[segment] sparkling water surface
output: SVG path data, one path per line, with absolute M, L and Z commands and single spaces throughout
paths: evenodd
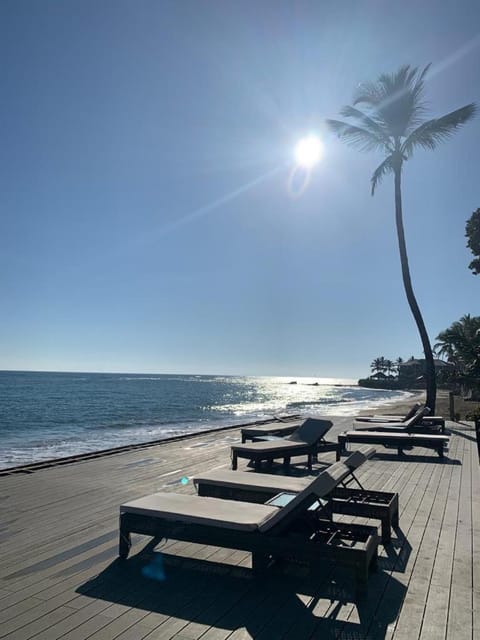
M 23 372 L 0 372 L 0 468 L 166 438 L 223 426 L 234 425 L 284 414 L 319 415 L 353 415 L 373 404 L 379 404 L 408 396 L 405 392 L 358 388 L 353 380 L 326 378 L 240 377 L 235 376 L 114 374 Z

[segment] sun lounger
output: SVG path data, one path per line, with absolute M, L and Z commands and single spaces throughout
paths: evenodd
M 280 436 L 284 437 L 293 433 L 299 428 L 299 420 L 281 423 L 277 423 L 266 425 L 261 425 L 246 427 L 241 429 L 242 443 L 266 436 Z
M 270 463 L 277 459 L 283 459 L 284 468 L 288 470 L 292 456 L 306 456 L 308 468 L 311 471 L 313 458 L 320 452 L 337 451 L 338 443 L 325 441 L 324 436 L 333 425 L 331 421 L 314 418 L 308 418 L 293 434 L 281 439 L 234 445 L 231 448 L 232 470 L 237 469 L 237 458 L 246 458 L 253 462 L 255 470 L 259 471 L 262 461 Z
M 418 410 L 422 408 L 422 405 L 418 403 L 415 403 L 406 414 L 402 415 L 403 414 L 378 415 L 374 414 L 375 415 L 358 416 L 354 419 L 360 421 L 373 421 L 384 418 L 391 419 L 396 422 L 404 422 L 414 416 Z
M 258 504 L 191 495 L 168 493 L 157 493 L 120 505 L 119 556 L 124 559 L 128 556 L 131 545 L 131 533 L 248 551 L 252 553 L 252 568 L 255 573 L 264 571 L 276 560 L 292 560 L 305 563 L 320 569 L 324 568 L 325 561 L 332 561 L 352 568 L 355 572 L 358 588 L 363 590 L 367 584 L 369 569 L 377 564 L 378 537 L 375 528 L 331 522 L 320 518 L 316 509 L 319 499 L 331 492 L 351 471 L 342 463 L 336 463 L 323 472 L 285 506 L 281 508 L 272 504 Z
M 360 416 L 355 419 L 354 428 L 361 430 L 365 430 L 370 429 L 378 431 L 399 431 L 425 433 L 430 433 L 433 431 L 440 431 L 443 433 L 445 429 L 445 419 L 440 416 L 429 416 L 430 410 L 427 406 L 418 406 L 416 410 L 411 415 L 412 408 L 405 417 L 395 416 Z
M 371 491 L 364 489 L 356 477 L 354 471 L 375 454 L 374 447 L 364 446 L 351 454 L 344 462 L 351 472 L 325 497 L 328 501 L 328 508 L 331 512 L 381 520 L 382 542 L 386 545 L 391 539 L 391 528 L 399 524 L 399 502 L 397 493 L 378 491 Z M 196 476 L 193 480 L 199 496 L 204 496 L 258 503 L 264 503 L 280 493 L 295 494 L 304 490 L 312 481 L 311 477 L 296 477 L 227 470 L 216 470 Z M 359 488 L 350 488 L 351 481 L 355 481 Z
M 340 459 L 341 453 L 345 451 L 347 443 L 357 443 L 382 445 L 386 447 L 395 447 L 398 451 L 398 455 L 402 455 L 405 448 L 418 447 L 423 447 L 433 449 L 437 451 L 439 457 L 443 458 L 444 452 L 448 447 L 449 437 L 445 435 L 435 434 L 407 433 L 401 433 L 382 431 L 367 431 L 354 430 L 344 432 L 338 435 L 338 441 L 340 445 L 340 449 L 337 453 L 337 460 Z

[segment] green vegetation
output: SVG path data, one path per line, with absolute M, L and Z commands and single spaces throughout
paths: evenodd
M 480 316 L 474 317 L 467 314 L 438 334 L 434 348 L 434 353 L 442 359 L 434 360 L 437 381 L 461 394 L 467 399 L 475 399 L 480 398 Z M 383 356 L 374 359 L 370 366 L 373 375 L 369 378 L 359 380 L 359 385 L 374 388 L 382 388 L 397 389 L 418 388 L 422 382 L 425 371 L 425 360 L 412 357 L 405 361 L 400 357 L 394 363 Z
M 468 239 L 467 246 L 476 257 L 469 265 L 469 267 L 473 272 L 476 275 L 480 274 L 480 208 L 478 208 L 469 219 L 466 224 L 466 236 Z
M 355 124 L 334 120 L 327 121 L 331 129 L 343 140 L 362 151 L 381 151 L 387 156 L 373 174 L 371 181 L 372 196 L 381 179 L 387 174 L 393 173 L 395 190 L 395 215 L 403 281 L 407 299 L 419 332 L 425 356 L 425 377 L 428 406 L 434 411 L 436 399 L 436 377 L 433 355 L 427 331 L 412 286 L 407 254 L 403 223 L 401 184 L 403 163 L 409 159 L 416 148 L 432 150 L 472 117 L 476 110 L 475 104 L 469 104 L 442 117 L 421 122 L 427 107 L 423 98 L 425 77 L 430 65 L 426 66 L 421 72 L 407 65 L 392 74 L 381 74 L 376 83 L 368 82 L 360 85 L 354 96 L 353 106 L 346 106 L 340 111 L 343 117 L 352 118 Z M 355 105 L 364 105 L 365 111 L 358 110 Z
M 381 356 L 373 360 L 370 366 L 373 374 L 381 374 L 391 376 L 394 374 L 398 375 L 399 367 L 403 363 L 403 359 L 400 357 L 394 362 Z
M 437 342 L 434 347 L 437 354 L 444 357 L 452 366 L 450 380 L 460 385 L 464 395 L 470 395 L 476 398 L 480 393 L 480 317 L 472 317 L 468 313 L 436 336 Z

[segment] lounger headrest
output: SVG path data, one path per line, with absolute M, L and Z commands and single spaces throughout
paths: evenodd
M 321 473 L 302 491 L 284 507 L 274 514 L 258 528 L 260 531 L 265 532 L 271 530 L 274 526 L 278 525 L 283 521 L 286 525 L 290 520 L 289 515 L 296 511 L 305 511 L 318 499 L 326 496 L 343 480 L 350 474 L 350 469 L 342 462 L 336 462 Z
M 415 412 L 413 416 L 406 420 L 404 422 L 406 426 L 412 426 L 420 422 L 424 416 L 428 415 L 431 411 L 429 407 L 425 405 L 425 406 L 421 407 Z
M 287 437 L 290 441 L 300 441 L 309 444 L 314 444 L 326 434 L 333 425 L 332 421 L 315 418 L 307 418 L 298 428 L 294 433 Z
M 408 420 L 413 416 L 414 416 L 416 412 L 420 409 L 421 405 L 419 403 L 415 403 L 407 413 L 404 418 L 404 421 Z
M 376 449 L 374 447 L 368 446 L 363 446 L 359 449 L 350 454 L 344 462 L 345 465 L 352 471 L 357 469 L 376 453 Z

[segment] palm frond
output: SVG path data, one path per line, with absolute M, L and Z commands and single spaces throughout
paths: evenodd
M 338 137 L 354 147 L 362 151 L 370 151 L 376 149 L 385 149 L 385 141 L 366 129 L 337 120 L 327 119 L 326 122 L 329 127 Z
M 430 120 L 421 125 L 412 132 L 404 142 L 401 148 L 402 154 L 409 158 L 412 155 L 414 148 L 419 147 L 430 150 L 435 149 L 438 143 L 443 141 L 449 137 L 461 126 L 473 117 L 477 111 L 477 107 L 475 103 L 471 103 L 440 118 Z
M 373 82 L 364 82 L 359 84 L 354 93 L 353 100 L 353 105 L 362 104 L 366 104 L 372 107 L 377 107 L 385 98 L 385 93 L 382 87 Z
M 387 133 L 381 123 L 377 121 L 373 118 L 352 106 L 345 106 L 340 110 L 340 114 L 345 117 L 357 119 L 366 130 L 380 140 L 382 140 L 386 148 L 391 152 L 394 150 L 391 147 L 391 141 Z
M 384 176 L 393 171 L 392 156 L 390 155 L 379 165 L 373 174 L 371 180 L 371 195 L 373 196 L 375 192 L 376 188 L 383 178 Z
M 410 90 L 411 98 L 411 114 L 409 124 L 405 133 L 409 134 L 412 130 L 420 125 L 427 110 L 427 106 L 425 102 L 422 98 L 424 90 L 424 81 L 427 73 L 431 66 L 430 62 L 418 75 L 416 68 L 415 71 L 416 77 L 412 77 L 412 86 Z

